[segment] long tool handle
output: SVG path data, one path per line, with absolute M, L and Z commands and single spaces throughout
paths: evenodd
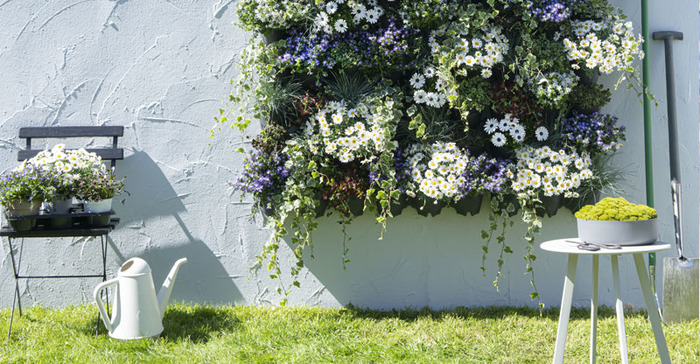
M 678 153 L 677 121 L 676 114 L 675 80 L 674 75 L 673 49 L 672 40 L 683 40 L 683 33 L 672 31 L 653 32 L 653 39 L 658 40 L 663 40 L 665 49 L 665 61 L 666 81 L 668 124 L 669 146 L 671 181 L 675 180 L 680 184 L 681 180 Z
M 653 40 L 664 40 L 665 56 L 666 82 L 668 123 L 669 146 L 670 166 L 671 184 L 674 214 L 674 223 L 676 243 L 680 259 L 684 261 L 681 216 L 681 180 L 678 151 L 678 144 L 676 114 L 676 106 L 673 53 L 673 40 L 683 40 L 683 33 L 674 31 L 662 31 L 652 33 Z
M 681 191 L 681 187 L 680 183 L 676 181 L 672 181 L 671 183 L 673 200 L 675 237 L 676 243 L 677 248 L 680 260 L 687 260 L 684 256 L 684 252 L 682 230 L 682 221 L 681 217 L 682 205 L 681 203 L 682 199 Z

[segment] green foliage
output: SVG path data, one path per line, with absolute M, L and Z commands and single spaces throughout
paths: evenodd
M 349 103 L 349 105 L 354 106 L 361 102 L 364 99 L 369 97 L 375 91 L 375 85 L 372 83 L 367 81 L 360 73 L 354 72 L 346 72 L 344 69 L 339 72 L 331 75 L 332 78 L 327 81 L 326 86 L 326 91 L 331 98 L 335 100 L 344 100 Z
M 579 84 L 574 87 L 568 98 L 568 103 L 578 110 L 592 110 L 601 108 L 610 102 L 611 93 L 610 90 L 599 84 L 585 85 L 587 84 Z
M 622 197 L 616 198 L 606 197 L 594 205 L 586 205 L 574 215 L 580 219 L 606 221 L 633 221 L 653 219 L 657 218 L 657 213 L 655 209 L 645 205 L 639 204 L 639 205 L 631 203 Z

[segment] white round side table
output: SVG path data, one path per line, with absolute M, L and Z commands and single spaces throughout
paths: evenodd
M 564 353 L 572 300 L 578 259 L 579 255 L 592 255 L 593 264 L 592 269 L 593 280 L 591 302 L 590 363 L 596 363 L 596 339 L 598 300 L 598 268 L 600 255 L 609 255 L 611 259 L 614 287 L 616 299 L 616 312 L 621 359 L 621 363 L 628 363 L 628 358 L 623 307 L 620 292 L 620 282 L 618 256 L 625 254 L 632 254 L 634 259 L 637 272 L 655 339 L 658 352 L 662 363 L 667 364 L 671 363 L 667 346 L 663 332 L 657 304 L 651 289 L 651 285 L 643 255 L 647 253 L 669 250 L 672 245 L 660 242 L 648 245 L 632 246 L 623 246 L 619 249 L 610 249 L 602 248 L 596 251 L 583 250 L 578 248 L 578 238 L 569 238 L 543 242 L 539 247 L 543 250 L 558 253 L 568 254 L 568 265 L 564 283 L 553 364 L 563 363 Z

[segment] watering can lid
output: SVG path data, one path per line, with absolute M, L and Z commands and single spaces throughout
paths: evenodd
M 146 261 L 137 257 L 135 257 L 130 259 L 123 264 L 119 270 L 118 275 L 121 276 L 137 276 L 145 274 L 151 273 L 151 269 Z

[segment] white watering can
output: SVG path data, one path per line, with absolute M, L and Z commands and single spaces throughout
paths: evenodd
M 121 267 L 116 278 L 99 284 L 94 291 L 94 297 L 104 324 L 109 332 L 109 336 L 116 339 L 127 340 L 154 337 L 160 334 L 163 330 L 162 320 L 165 309 L 168 303 L 175 279 L 181 265 L 187 262 L 186 258 L 179 259 L 174 265 L 162 285 L 156 297 L 156 294 L 150 267 L 143 259 L 136 257 L 128 260 Z M 112 317 L 108 316 L 100 296 L 103 290 L 111 286 L 116 286 L 113 308 Z

